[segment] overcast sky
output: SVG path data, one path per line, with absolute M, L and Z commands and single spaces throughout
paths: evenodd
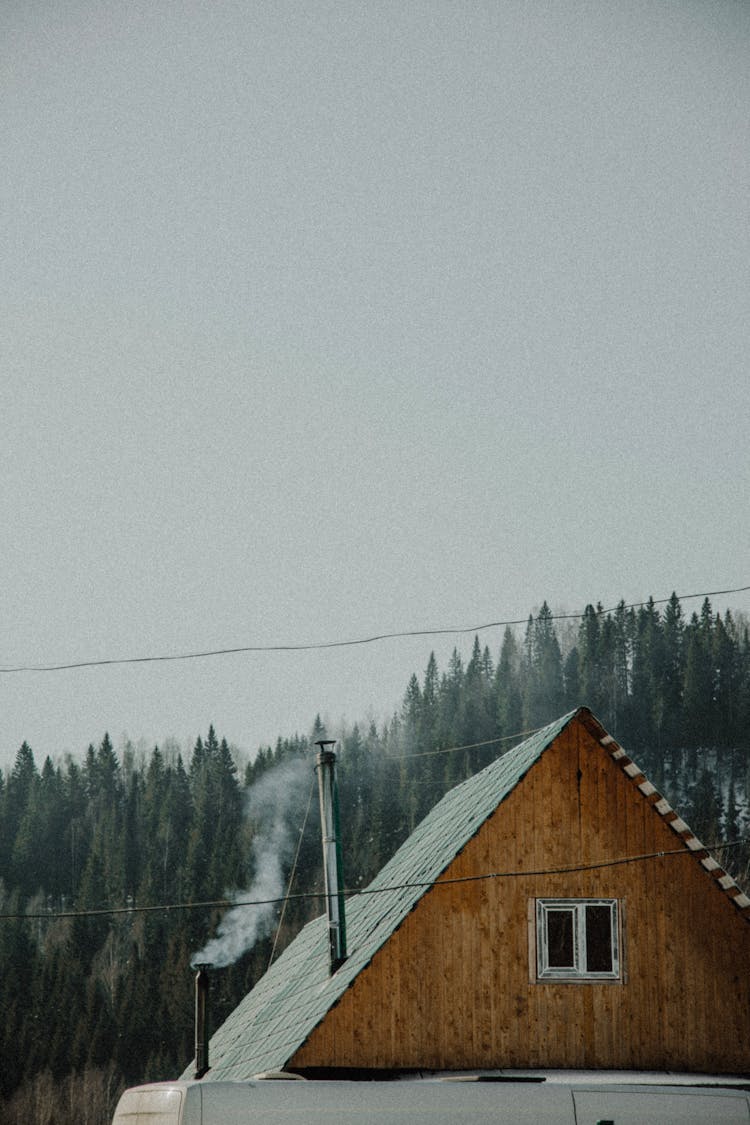
M 668 2 L 283 0 L 8 0 L 0 6 L 1 243 L 0 298 L 0 664 L 4 668 L 260 645 L 304 644 L 524 617 L 545 599 L 558 610 L 750 585 L 750 344 L 748 171 L 750 5 L 734 0 Z M 40 761 L 102 740 L 191 741 L 210 724 L 248 754 L 276 736 L 308 731 L 317 711 L 333 720 L 388 716 L 435 646 L 442 667 L 455 640 L 468 656 L 473 634 L 316 652 L 236 655 L 190 661 L 0 675 L 0 766 L 27 740 Z M 750 611 L 748 593 L 715 601 Z M 496 653 L 502 629 L 480 634 Z

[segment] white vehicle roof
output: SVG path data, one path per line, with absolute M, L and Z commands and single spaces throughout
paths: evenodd
M 703 1125 L 710 1121 L 741 1125 L 750 1125 L 750 1103 L 745 1089 L 631 1084 L 565 1083 L 510 1078 L 499 1081 L 449 1081 L 438 1079 L 383 1082 L 325 1081 L 293 1082 L 176 1082 L 147 1085 L 124 1092 L 112 1125 L 271 1125 L 309 1125 L 318 1121 L 323 1125 L 452 1125 L 463 1122 L 481 1125 L 594 1125 L 602 1120 L 616 1120 L 618 1125 L 640 1125 L 650 1119 L 664 1125 Z

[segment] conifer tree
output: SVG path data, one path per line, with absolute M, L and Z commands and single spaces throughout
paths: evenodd
M 681 607 L 677 595 L 673 592 L 665 608 L 663 624 L 664 652 L 661 691 L 662 698 L 661 719 L 661 741 L 663 746 L 672 746 L 678 741 L 682 723 L 683 686 L 685 675 L 684 626 Z
M 739 735 L 738 716 L 740 694 L 740 670 L 739 649 L 733 618 L 728 610 L 722 622 L 721 614 L 716 616 L 712 638 L 711 659 L 714 675 L 714 685 L 711 730 L 710 734 L 712 743 L 720 752 L 732 745 Z
M 578 643 L 579 665 L 578 670 L 580 698 L 579 703 L 588 706 L 594 713 L 601 714 L 604 705 L 603 683 L 604 679 L 600 658 L 600 622 L 599 615 L 592 604 L 588 604 L 585 608 L 579 629 Z
M 561 653 L 550 609 L 545 600 L 536 619 L 530 622 L 529 635 L 527 639 L 527 658 L 528 664 L 524 716 L 526 727 L 531 728 L 540 726 L 558 716 L 562 712 L 564 697 Z
M 3 795 L 2 818 L 2 854 L 0 854 L 0 873 L 10 885 L 22 885 L 28 891 L 28 848 L 17 844 L 19 829 L 28 809 L 39 781 L 39 777 L 32 751 L 28 744 L 24 741 L 19 749 Z
M 519 649 L 514 635 L 510 627 L 506 625 L 496 672 L 496 710 L 498 735 L 507 736 L 519 733 L 522 729 L 523 721 L 521 686 L 519 673 L 521 660 Z
M 705 765 L 691 791 L 688 812 L 688 822 L 693 831 L 700 840 L 709 846 L 714 846 L 721 839 L 722 817 L 722 801 L 716 782 L 710 770 Z
M 712 722 L 713 700 L 713 678 L 711 664 L 711 653 L 713 624 L 709 607 L 705 603 L 700 621 L 694 613 L 687 632 L 681 739 L 691 751 L 708 744 Z

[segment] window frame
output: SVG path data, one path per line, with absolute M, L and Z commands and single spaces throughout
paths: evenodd
M 624 978 L 623 967 L 623 928 L 624 902 L 615 898 L 573 898 L 545 897 L 532 900 L 535 937 L 531 951 L 536 982 L 585 982 L 622 982 Z M 611 970 L 595 971 L 586 969 L 586 909 L 590 906 L 610 908 L 610 926 Z M 573 919 L 573 964 L 569 966 L 550 966 L 549 961 L 548 918 L 551 913 L 571 912 Z

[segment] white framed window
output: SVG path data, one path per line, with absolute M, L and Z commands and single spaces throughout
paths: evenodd
M 536 980 L 620 980 L 620 915 L 618 899 L 536 899 Z

